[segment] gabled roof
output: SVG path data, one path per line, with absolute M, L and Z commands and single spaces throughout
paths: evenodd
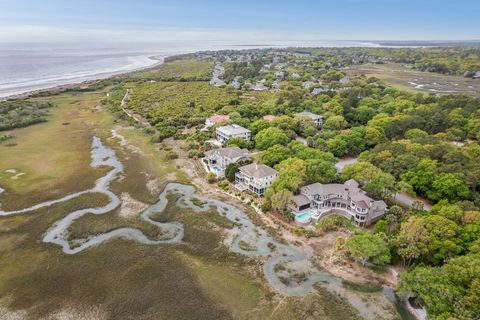
M 310 202 L 310 201 L 306 196 L 299 194 L 301 195 L 295 195 L 292 200 L 295 204 L 298 207 L 309 204 Z
M 278 174 L 278 171 L 277 171 L 270 167 L 262 164 L 253 163 L 239 168 L 240 171 L 247 175 L 251 177 L 258 178 L 262 178 L 273 175 Z
M 367 203 L 363 200 L 358 201 L 360 202 L 356 202 L 357 207 L 364 209 L 368 209 L 369 207 Z
M 209 121 L 215 124 L 231 120 L 229 115 L 214 115 L 210 117 L 209 116 Z
M 230 159 L 242 157 L 249 157 L 249 152 L 247 149 L 243 149 L 236 147 L 229 147 L 227 148 L 222 148 L 210 150 L 205 152 L 205 156 L 208 157 L 217 156 L 230 158 Z
M 235 124 L 230 124 L 232 125 L 221 126 L 223 127 L 218 127 L 217 130 L 231 134 L 236 134 L 247 133 L 251 131 L 239 125 Z
M 321 119 L 323 119 L 323 116 L 312 113 L 307 111 L 303 111 L 295 114 L 296 117 L 300 117 L 302 116 L 309 117 L 314 120 Z
M 316 194 L 320 195 L 337 194 L 341 194 L 345 192 L 345 186 L 342 184 L 327 184 L 315 183 L 302 187 L 301 190 L 302 193 L 307 192 L 313 195 Z

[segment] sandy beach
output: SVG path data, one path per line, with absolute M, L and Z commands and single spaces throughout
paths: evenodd
M 4 100 L 24 97 L 29 95 L 46 91 L 51 91 L 64 90 L 73 86 L 86 86 L 90 85 L 96 81 L 119 75 L 141 70 L 152 68 L 164 63 L 165 58 L 172 55 L 163 55 L 156 55 L 145 57 L 149 60 L 145 60 L 143 65 L 131 68 L 125 68 L 119 67 L 120 70 L 107 72 L 93 72 L 92 74 L 88 74 L 76 76 L 66 76 L 57 80 L 48 81 L 42 84 L 34 83 L 14 86 L 3 88 L 0 85 L 0 100 Z

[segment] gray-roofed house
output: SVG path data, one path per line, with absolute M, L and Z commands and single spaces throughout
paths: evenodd
M 340 81 L 338 82 L 343 84 L 349 82 L 351 80 L 350 77 L 346 76 L 342 78 L 339 80 Z
M 331 91 L 331 90 L 328 86 L 324 85 L 321 86 L 317 88 L 314 88 L 311 93 L 312 96 L 315 96 L 322 93 Z
M 317 82 L 311 81 L 306 81 L 302 83 L 302 86 L 306 89 L 307 89 L 317 84 L 315 83 Z
M 218 127 L 216 130 L 216 134 L 217 140 L 219 140 L 222 144 L 229 140 L 229 139 L 237 137 L 240 137 L 248 141 L 251 139 L 251 131 L 239 125 L 235 124 L 230 124 L 232 125 L 221 126 L 223 127 Z
M 311 220 L 317 221 L 323 217 L 333 214 L 341 215 L 353 220 L 360 226 L 368 225 L 380 218 L 387 212 L 387 206 L 385 202 L 381 200 L 375 200 L 366 195 L 364 191 L 359 188 L 359 184 L 354 180 L 349 180 L 342 184 L 326 184 L 316 183 L 305 186 L 300 189 L 300 194 L 294 197 L 291 203 L 290 208 L 297 216 L 310 209 Z
M 219 177 L 223 177 L 225 174 L 225 170 L 229 164 L 235 163 L 246 160 L 250 159 L 249 151 L 247 149 L 243 149 L 236 147 L 231 147 L 227 148 L 222 148 L 210 150 L 205 152 L 205 161 L 208 166 L 209 170 L 215 174 Z
M 241 191 L 245 190 L 249 190 L 259 196 L 262 196 L 266 190 L 268 188 L 272 185 L 273 181 L 278 177 L 278 172 L 272 168 L 262 164 L 253 163 L 248 165 L 240 167 L 238 171 L 235 176 L 236 186 Z
M 250 90 L 255 91 L 262 91 L 269 90 L 269 89 L 265 84 L 261 82 L 257 82 L 254 86 L 254 84 L 251 84 L 249 87 Z
M 323 123 L 323 116 L 312 113 L 307 111 L 302 111 L 304 112 L 297 113 L 293 116 L 298 117 L 308 117 L 312 119 L 316 125 L 317 127 L 321 127 Z

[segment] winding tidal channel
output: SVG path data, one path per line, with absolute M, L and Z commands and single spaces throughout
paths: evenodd
M 281 243 L 275 240 L 263 229 L 255 225 L 245 212 L 238 208 L 222 201 L 202 196 L 198 194 L 193 186 L 176 183 L 168 183 L 156 203 L 150 206 L 140 214 L 141 219 L 159 228 L 162 232 L 163 236 L 161 240 L 150 239 L 141 230 L 134 228 L 121 228 L 83 239 L 77 239 L 70 241 L 76 245 L 72 246 L 68 240 L 68 228 L 78 219 L 87 214 L 94 214 L 98 215 L 110 213 L 122 203 L 119 197 L 111 191 L 109 187 L 111 182 L 120 177 L 123 171 L 123 166 L 112 149 L 105 147 L 98 137 L 93 137 L 91 155 L 91 167 L 107 166 L 112 168 L 106 175 L 98 179 L 93 188 L 68 195 L 60 199 L 44 202 L 25 209 L 13 211 L 0 211 L 0 216 L 9 216 L 23 214 L 70 200 L 84 194 L 91 193 L 101 193 L 106 195 L 110 200 L 108 204 L 102 207 L 83 209 L 68 213 L 65 217 L 54 223 L 43 236 L 43 242 L 55 244 L 61 247 L 65 254 L 75 254 L 115 238 L 130 239 L 146 245 L 182 244 L 184 233 L 183 223 L 177 222 L 171 222 L 161 223 L 152 219 L 151 215 L 162 213 L 168 205 L 167 195 L 172 194 L 178 195 L 175 205 L 181 208 L 190 209 L 199 214 L 215 208 L 219 214 L 224 216 L 235 224 L 232 234 L 225 242 L 231 251 L 244 255 L 260 257 L 263 262 L 263 272 L 270 286 L 281 294 L 292 296 L 302 296 L 311 291 L 313 285 L 320 282 L 333 292 L 340 292 L 343 287 L 343 280 L 320 270 L 312 265 L 304 251 L 295 245 Z M 397 309 L 402 308 L 393 291 L 388 287 L 384 286 L 381 292 L 395 303 Z M 398 310 L 403 318 L 404 312 Z

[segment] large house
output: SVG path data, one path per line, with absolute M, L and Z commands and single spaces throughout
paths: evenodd
M 210 150 L 205 153 L 205 161 L 208 166 L 209 170 L 214 173 L 219 177 L 223 177 L 225 174 L 225 170 L 229 164 L 235 163 L 241 161 L 250 159 L 249 151 L 247 149 L 243 149 L 236 147 L 229 148 L 223 148 Z
M 226 122 L 230 120 L 230 117 L 227 115 L 214 115 L 206 119 L 205 123 L 205 127 L 210 127 L 217 124 L 224 122 Z
M 278 172 L 272 168 L 262 164 L 253 163 L 248 165 L 240 167 L 238 171 L 235 176 L 236 186 L 240 191 L 249 190 L 259 196 L 263 195 L 267 188 L 271 186 L 273 181 L 278 177 Z
M 251 131 L 239 125 L 235 124 L 230 124 L 232 125 L 221 126 L 223 127 L 218 127 L 216 130 L 216 134 L 217 140 L 219 140 L 222 144 L 229 140 L 229 139 L 237 137 L 240 137 L 246 140 L 250 140 L 251 138 Z
M 318 222 L 319 219 L 330 214 L 339 214 L 353 220 L 360 226 L 368 225 L 380 218 L 387 212 L 387 204 L 383 200 L 378 201 L 368 197 L 364 191 L 359 188 L 359 184 L 354 180 L 349 180 L 342 184 L 326 184 L 316 183 L 301 187 L 299 195 L 294 196 L 290 209 L 300 218 L 295 221 L 303 223 L 308 223 L 312 220 Z
M 293 116 L 298 117 L 307 117 L 311 118 L 317 127 L 321 127 L 323 123 L 323 116 L 312 113 L 307 111 L 302 111 L 304 112 L 297 113 Z

